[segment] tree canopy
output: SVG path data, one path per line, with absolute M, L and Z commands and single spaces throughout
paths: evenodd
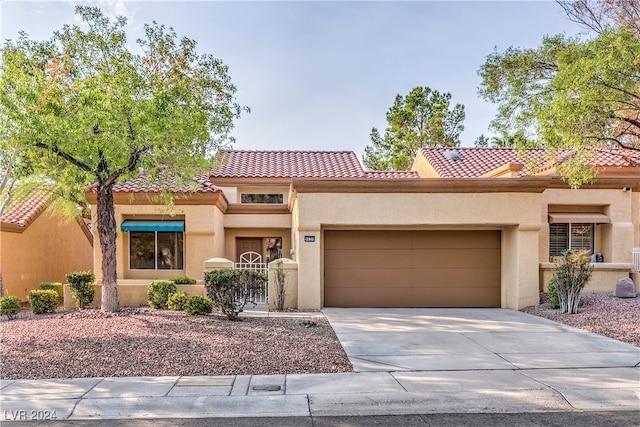
M 136 41 L 141 53 L 133 53 L 127 43 L 125 18 L 109 19 L 97 7 L 77 6 L 76 11 L 84 23 L 83 27 L 66 25 L 46 41 L 32 41 L 23 32 L 16 41 L 7 41 L 2 48 L 0 83 L 0 122 L 3 148 L 16 148 L 22 158 L 27 159 L 34 174 L 46 177 L 71 193 L 82 194 L 87 185 L 94 184 L 97 194 L 97 229 L 103 261 L 103 290 L 102 309 L 117 310 L 115 244 L 116 230 L 112 189 L 114 184 L 143 173 L 146 179 L 161 185 L 170 180 L 160 180 L 159 176 L 170 177 L 174 183 L 191 183 L 196 173 L 206 171 L 216 148 L 231 141 L 230 132 L 242 109 L 235 100 L 235 88 L 223 63 L 209 54 L 197 54 L 195 41 L 185 37 L 179 38 L 173 30 L 155 22 L 144 27 L 144 37 Z
M 570 148 L 576 150 L 574 158 L 559 167 L 561 173 L 574 187 L 593 178 L 595 171 L 589 165 L 596 147 L 616 147 L 640 149 L 640 55 L 640 33 L 626 22 L 627 13 L 616 7 L 627 3 L 611 0 L 600 5 L 601 19 L 593 18 L 598 14 L 585 12 L 579 5 L 596 7 L 595 2 L 562 2 L 571 19 L 591 22 L 589 28 L 598 28 L 598 33 L 589 38 L 573 38 L 562 35 L 546 36 L 537 49 L 509 48 L 503 52 L 492 52 L 478 71 L 483 80 L 479 92 L 482 97 L 498 105 L 498 113 L 491 125 L 494 129 L 504 134 L 522 133 L 525 141 L 536 141 L 538 145 L 548 147 L 551 153 L 559 153 L 561 149 Z
M 377 129 L 373 128 L 370 134 L 372 145 L 366 147 L 363 162 L 366 167 L 371 170 L 404 170 L 409 169 L 419 149 L 428 146 L 457 147 L 460 143 L 459 137 L 464 128 L 463 124 L 465 117 L 464 105 L 458 104 L 451 107 L 451 93 L 441 93 L 426 86 L 413 88 L 406 97 L 397 94 L 394 103 L 387 112 L 386 117 L 388 125 L 382 138 Z

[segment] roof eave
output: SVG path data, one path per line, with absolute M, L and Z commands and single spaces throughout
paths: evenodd
M 255 186 L 268 186 L 279 185 L 288 186 L 291 182 L 292 177 L 218 177 L 212 174 L 209 179 L 218 187 L 248 186 L 248 185 Z
M 552 178 L 548 177 L 536 177 L 534 178 L 515 178 L 511 179 L 499 178 L 428 178 L 404 180 L 392 179 L 373 179 L 362 178 L 340 179 L 323 179 L 293 178 L 292 187 L 299 193 L 437 193 L 481 193 L 518 192 L 541 193 L 551 184 Z
M 228 204 L 226 197 L 220 189 L 213 192 L 172 192 L 173 196 L 173 203 L 176 205 L 197 205 L 212 204 L 217 206 L 222 212 L 226 211 Z M 145 192 L 139 191 L 135 192 L 129 191 L 113 191 L 114 205 L 127 205 L 131 204 L 148 205 L 163 205 L 161 192 Z M 97 205 L 97 194 L 95 190 L 89 189 L 85 191 L 85 196 L 88 202 L 93 205 Z

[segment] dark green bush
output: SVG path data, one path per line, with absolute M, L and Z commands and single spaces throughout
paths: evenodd
M 21 311 L 21 303 L 20 299 L 16 296 L 7 296 L 0 298 L 0 315 L 6 315 L 9 320 L 12 320 L 16 318 L 18 313 Z
M 195 284 L 198 282 L 195 280 L 185 276 L 186 277 L 181 277 L 173 279 L 170 280 L 174 282 L 174 283 L 178 285 L 191 284 Z
M 147 295 L 149 306 L 155 309 L 167 309 L 169 305 L 167 305 L 169 296 L 177 292 L 177 286 L 173 281 L 165 280 L 156 280 L 149 283 Z
M 238 315 L 249 302 L 255 306 L 256 296 L 263 292 L 265 286 L 268 280 L 267 274 L 251 270 L 213 270 L 205 274 L 205 288 L 206 294 L 217 308 L 231 320 L 238 320 Z
M 560 308 L 560 302 L 558 294 L 557 288 L 553 279 L 549 281 L 548 286 L 548 301 L 549 307 L 553 309 L 557 309 Z
M 36 314 L 53 313 L 59 304 L 57 292 L 52 290 L 33 290 L 29 292 L 28 297 L 30 306 L 33 313 Z
M 206 315 L 211 313 L 213 308 L 213 302 L 206 297 L 197 295 L 189 297 L 187 305 L 184 310 L 186 314 L 191 315 Z
M 39 284 L 39 289 L 44 290 L 53 290 L 57 292 L 59 299 L 60 304 L 63 300 L 64 294 L 63 288 L 63 284 L 58 282 L 43 282 Z
M 95 295 L 95 290 L 93 285 L 95 280 L 95 275 L 90 272 L 81 271 L 79 272 L 73 272 L 66 275 L 67 280 L 69 284 L 73 298 L 76 300 L 78 307 L 83 308 L 89 307 L 92 303 Z
M 170 310 L 177 311 L 181 311 L 185 310 L 189 302 L 189 297 L 185 291 L 179 291 L 181 292 L 174 293 L 169 296 L 167 301 L 167 305 Z

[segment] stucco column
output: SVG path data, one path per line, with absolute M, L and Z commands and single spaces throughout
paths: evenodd
M 632 263 L 632 253 L 630 249 L 633 247 L 634 233 L 633 224 L 630 222 L 618 222 L 611 224 L 611 259 L 605 259 L 605 262 L 622 263 Z
M 213 258 L 205 261 L 203 266 L 204 268 L 204 273 L 214 270 L 220 270 L 233 269 L 234 265 L 234 262 L 225 258 Z
M 512 265 L 503 265 L 503 290 L 506 284 L 506 291 L 503 295 L 503 307 L 516 310 L 539 303 L 539 265 L 538 252 L 533 248 L 538 248 L 541 225 L 537 223 L 525 223 L 511 229 L 507 241 L 507 245 L 503 245 L 503 251 L 508 251 L 507 256 L 502 258 Z
M 276 309 L 277 305 L 276 299 L 277 297 L 277 288 L 278 284 L 277 277 L 277 270 L 280 263 L 284 274 L 284 308 L 297 308 L 298 298 L 298 263 L 286 258 L 282 258 L 269 263 L 269 276 L 268 280 L 269 292 L 269 309 Z
M 321 264 L 322 260 L 321 229 L 309 230 L 301 230 L 297 234 L 297 240 L 298 278 L 298 309 L 311 309 L 316 310 L 322 308 L 322 289 Z

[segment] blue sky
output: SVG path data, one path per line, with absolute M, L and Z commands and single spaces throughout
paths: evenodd
M 46 39 L 65 23 L 79 23 L 73 12 L 75 4 L 95 4 L 112 16 L 123 15 L 129 18 L 129 41 L 133 44 L 144 24 L 153 20 L 174 28 L 178 35 L 197 40 L 199 52 L 213 54 L 229 66 L 229 73 L 238 90 L 238 101 L 252 110 L 235 123 L 236 148 L 253 149 L 353 150 L 360 158 L 369 140 L 371 127 L 386 128 L 385 115 L 397 94 L 405 95 L 415 86 L 428 86 L 441 92 L 451 92 L 453 102 L 464 104 L 466 109 L 465 130 L 461 136 L 463 146 L 471 146 L 479 134 L 491 135 L 487 128 L 495 112 L 494 106 L 480 99 L 476 93 L 480 81 L 477 70 L 494 48 L 502 51 L 510 46 L 537 47 L 545 34 L 577 34 L 582 30 L 566 18 L 561 8 L 554 1 L 419 1 L 405 2 L 383 1 L 371 2 L 247 1 L 98 1 L 88 2 L 3 0 L 1 4 L 1 39 L 16 39 L 19 30 L 25 30 L 33 39 Z

